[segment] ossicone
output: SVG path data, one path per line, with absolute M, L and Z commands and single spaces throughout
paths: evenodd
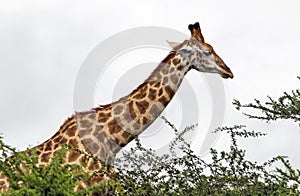
M 196 23 L 188 25 L 188 28 L 191 32 L 191 37 L 201 42 L 204 42 L 204 38 L 201 32 L 200 26 L 199 22 L 196 22 Z

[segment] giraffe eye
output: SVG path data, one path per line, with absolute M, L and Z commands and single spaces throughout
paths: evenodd
M 212 54 L 212 51 L 208 50 L 209 51 L 205 51 L 202 53 L 206 56 L 208 56 Z

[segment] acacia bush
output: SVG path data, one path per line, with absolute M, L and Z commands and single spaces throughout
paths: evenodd
M 0 167 L 1 173 L 9 177 L 11 185 L 9 191 L 1 195 L 90 195 L 93 191 L 109 187 L 113 189 L 115 195 L 300 195 L 300 170 L 292 167 L 287 157 L 283 156 L 277 156 L 269 159 L 262 163 L 246 159 L 246 150 L 239 147 L 239 141 L 246 139 L 254 139 L 258 137 L 267 137 L 265 133 L 247 130 L 245 126 L 239 125 L 218 128 L 215 132 L 223 132 L 230 135 L 231 141 L 229 150 L 221 151 L 211 148 L 209 158 L 204 159 L 198 156 L 184 140 L 182 136 L 197 126 L 195 124 L 180 132 L 168 121 L 164 118 L 166 122 L 175 133 L 176 138 L 169 146 L 169 153 L 164 155 L 157 155 L 155 150 L 144 148 L 138 138 L 135 139 L 136 146 L 127 151 L 119 158 L 115 160 L 114 167 L 116 171 L 112 177 L 116 182 L 101 185 L 97 185 L 75 193 L 74 188 L 80 181 L 90 178 L 91 174 L 86 173 L 78 166 L 63 164 L 63 160 L 69 147 L 63 148 L 47 167 L 36 167 L 37 157 L 33 151 L 29 157 L 28 153 L 18 152 L 13 148 L 5 144 L 0 139 Z M 233 103 L 238 110 L 252 108 L 261 111 L 261 115 L 257 116 L 245 113 L 249 117 L 269 122 L 280 119 L 290 119 L 300 124 L 300 93 L 298 89 L 288 93 L 284 92 L 283 96 L 275 100 L 270 97 L 266 103 L 262 103 L 258 100 L 254 100 L 254 103 L 242 104 L 235 99 Z M 21 162 L 32 172 L 25 172 L 19 167 Z M 177 153 L 179 148 L 182 153 Z
M 254 115 L 247 113 L 242 113 L 247 116 L 251 119 L 256 119 L 263 120 L 267 122 L 279 120 L 279 119 L 286 120 L 292 120 L 300 125 L 300 89 L 295 89 L 297 90 L 292 90 L 291 93 L 284 92 L 282 96 L 277 99 L 279 100 L 275 100 L 269 96 L 268 97 L 268 101 L 262 104 L 258 99 L 254 99 L 254 103 L 245 104 L 241 104 L 238 100 L 234 100 L 233 104 L 235 105 L 237 110 L 248 108 L 258 109 L 261 113 L 261 115 Z M 300 77 L 297 78 L 300 80 Z
M 87 181 L 97 174 L 104 171 L 100 170 L 94 173 L 86 173 L 80 165 L 75 165 L 65 164 L 64 161 L 67 151 L 76 150 L 69 146 L 64 146 L 58 151 L 56 155 L 47 166 L 37 166 L 38 161 L 38 157 L 34 149 L 29 149 L 25 151 L 19 152 L 15 149 L 3 143 L 1 136 L 0 139 L 0 152 L 1 156 L 0 161 L 0 170 L 2 175 L 9 177 L 10 181 L 10 186 L 8 191 L 4 193 L 0 193 L 0 195 L 15 196 L 25 195 L 28 196 L 40 196 L 44 195 L 55 196 L 59 195 L 64 196 L 88 195 L 99 190 L 106 190 L 111 188 L 110 182 L 105 182 L 101 184 L 92 186 L 82 190 L 75 191 L 75 187 L 82 181 Z M 95 157 L 94 157 L 96 161 L 100 161 Z M 91 155 L 84 155 L 89 157 Z
M 219 152 L 215 149 L 211 149 L 210 153 L 211 157 L 211 161 L 205 161 L 197 155 L 191 150 L 190 145 L 182 140 L 180 148 L 184 151 L 182 156 L 167 156 L 169 155 L 157 156 L 154 150 L 143 148 L 137 139 L 137 147 L 133 148 L 130 152 L 126 152 L 120 162 L 118 174 L 119 187 L 118 188 L 118 195 L 275 195 L 300 195 L 299 189 L 300 181 L 299 177 L 300 171 L 292 168 L 287 158 L 280 156 L 275 157 L 261 164 L 245 159 L 246 150 L 239 148 L 237 138 L 251 138 L 264 136 L 264 133 L 251 131 L 247 131 L 244 126 L 235 126 L 233 127 L 223 127 L 216 130 L 230 134 L 231 140 L 230 150 L 228 152 L 224 151 Z M 276 162 L 280 162 L 283 167 L 271 171 L 271 166 Z M 177 146 L 178 143 L 172 144 Z

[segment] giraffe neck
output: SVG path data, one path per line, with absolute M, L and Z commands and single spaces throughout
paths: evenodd
M 134 117 L 132 123 L 137 126 L 133 126 L 130 130 L 131 134 L 138 135 L 142 133 L 148 126 L 152 124 L 155 119 L 160 115 L 167 106 L 172 99 L 179 87 L 184 77 L 188 70 L 187 61 L 179 54 L 173 51 L 156 67 L 156 68 L 146 80 L 135 90 L 128 96 L 127 100 L 130 111 L 131 116 Z
M 179 54 L 172 51 L 158 66 L 144 82 L 136 89 L 128 95 L 113 103 L 95 108 L 92 111 L 80 113 L 76 113 L 76 120 L 82 142 L 86 147 L 89 152 L 99 157 L 106 162 L 114 158 L 117 152 L 131 141 L 138 135 L 144 131 L 161 113 L 166 107 L 173 97 L 189 68 L 187 60 Z

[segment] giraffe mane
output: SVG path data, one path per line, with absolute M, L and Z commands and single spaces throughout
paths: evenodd
M 153 77 L 153 76 L 157 75 L 161 68 L 171 61 L 171 59 L 173 59 L 176 55 L 177 54 L 176 50 L 172 50 L 159 64 L 150 75 L 145 81 L 144 83 L 149 82 L 150 82 Z M 177 47 L 179 47 L 178 45 Z

